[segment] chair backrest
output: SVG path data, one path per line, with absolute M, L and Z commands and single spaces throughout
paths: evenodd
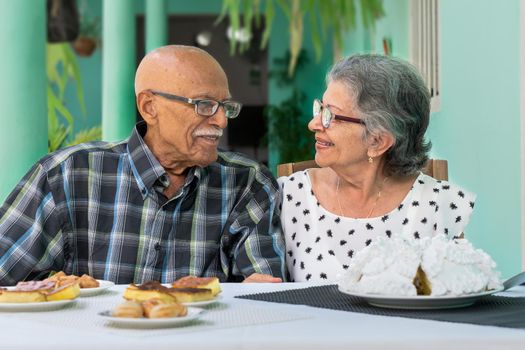
M 426 174 L 438 180 L 448 180 L 448 164 L 447 160 L 429 159 L 426 164 L 422 171 Z M 292 163 L 286 163 L 278 165 L 277 170 L 278 177 L 283 176 L 288 176 L 296 172 L 311 168 L 315 168 L 318 167 L 314 160 L 309 160 L 305 161 L 298 162 Z

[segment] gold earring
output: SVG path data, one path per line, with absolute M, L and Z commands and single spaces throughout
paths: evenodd
M 369 156 L 368 159 L 368 161 L 371 165 L 373 162 L 373 158 Z

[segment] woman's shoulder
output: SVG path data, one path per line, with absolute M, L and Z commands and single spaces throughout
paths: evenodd
M 289 184 L 297 183 L 297 184 L 306 182 L 310 182 L 308 175 L 308 170 L 302 170 L 297 172 L 296 172 L 288 176 L 282 176 L 278 178 L 277 177 L 277 181 L 282 189 L 285 187 Z
M 444 180 L 437 180 L 425 174 L 421 173 L 416 180 L 417 184 L 423 187 L 423 193 L 427 196 L 432 196 L 432 197 L 449 199 L 458 198 L 462 200 L 471 201 L 473 202 L 476 198 L 476 194 L 454 183 Z

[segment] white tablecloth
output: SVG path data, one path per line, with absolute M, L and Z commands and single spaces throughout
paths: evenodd
M 252 301 L 233 298 L 237 295 L 307 287 L 312 284 L 294 283 L 280 284 L 222 284 L 223 291 L 220 304 L 207 309 L 202 323 L 189 326 L 170 329 L 135 330 L 111 328 L 97 313 L 120 303 L 124 286 L 117 286 L 111 291 L 98 296 L 82 298 L 73 306 L 63 310 L 33 313 L 0 312 L 0 349 L 39 349 L 98 350 L 105 349 L 148 350 L 205 349 L 209 350 L 244 349 L 322 349 L 437 349 L 525 349 L 525 330 L 390 317 L 377 316 L 301 306 Z M 517 287 L 505 294 L 512 296 L 525 296 L 525 287 Z

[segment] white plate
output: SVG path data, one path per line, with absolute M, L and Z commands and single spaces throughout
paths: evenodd
M 181 317 L 161 318 L 133 318 L 111 317 L 111 311 L 103 311 L 98 314 L 108 321 L 108 323 L 119 326 L 129 328 L 158 328 L 176 326 L 201 317 L 204 312 L 204 309 L 194 308 L 188 307 L 188 311 L 186 316 Z
M 339 291 L 346 294 L 362 298 L 371 305 L 385 308 L 404 309 L 436 309 L 457 308 L 469 306 L 473 304 L 477 301 L 482 298 L 502 291 L 504 289 L 492 290 L 479 293 L 459 296 L 394 296 L 374 294 L 364 294 L 356 293 L 345 290 L 339 286 Z
M 218 296 L 214 298 L 209 300 L 194 302 L 186 302 L 181 304 L 183 304 L 187 306 L 204 306 L 212 304 L 217 302 L 221 300 L 223 298 L 220 296 Z
M 20 312 L 28 312 L 47 311 L 51 311 L 59 309 L 69 304 L 76 302 L 76 298 L 72 300 L 46 301 L 42 302 L 24 303 L 0 303 L 0 311 L 13 312 L 11 311 Z
M 93 288 L 81 288 L 80 291 L 80 296 L 84 297 L 89 296 L 91 296 L 99 294 L 112 287 L 116 284 L 115 283 L 110 281 L 104 280 L 97 280 L 99 283 L 99 287 Z

